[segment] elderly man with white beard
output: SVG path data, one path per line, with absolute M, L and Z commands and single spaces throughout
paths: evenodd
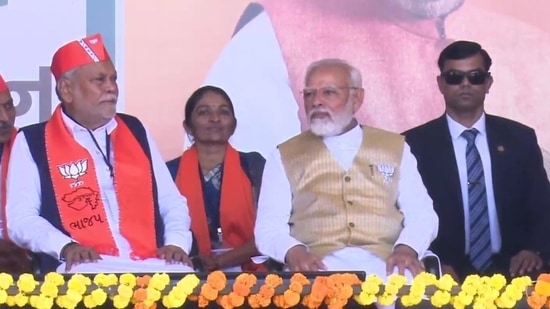
M 383 278 L 392 273 L 405 274 L 409 279 L 423 270 L 419 258 L 423 257 L 438 231 L 438 219 L 433 209 L 433 205 L 417 170 L 416 161 L 403 137 L 397 134 L 359 124 L 353 116 L 363 102 L 364 93 L 360 72 L 345 61 L 338 59 L 324 59 L 313 63 L 307 69 L 303 98 L 310 129 L 282 143 L 267 160 L 264 172 L 255 229 L 255 239 L 259 251 L 283 263 L 292 271 L 323 271 L 355 270 L 378 275 Z

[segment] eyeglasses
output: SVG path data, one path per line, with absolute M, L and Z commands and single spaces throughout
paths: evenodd
M 342 96 L 342 90 L 352 90 L 361 89 L 358 87 L 347 87 L 325 86 L 327 87 L 315 88 L 306 88 L 302 90 L 302 94 L 305 101 L 314 99 L 318 92 L 323 99 L 328 101 L 337 99 Z
M 460 85 L 464 80 L 466 77 L 471 85 L 480 85 L 485 83 L 487 79 L 491 75 L 490 72 L 487 72 L 479 70 L 469 71 L 470 72 L 458 71 L 453 70 L 441 73 L 441 76 L 444 80 L 446 84 L 451 85 Z

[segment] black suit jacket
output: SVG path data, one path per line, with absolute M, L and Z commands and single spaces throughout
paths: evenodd
M 542 156 L 534 130 L 517 122 L 496 116 L 486 115 L 486 129 L 491 162 L 492 178 L 496 208 L 502 240 L 500 256 L 509 262 L 510 258 L 523 249 L 529 249 L 540 253 L 545 257 L 550 256 L 550 242 L 547 237 L 550 233 L 550 185 L 543 164 Z M 405 132 L 406 140 L 418 162 L 418 168 L 427 189 L 434 202 L 434 208 L 439 217 L 439 233 L 431 248 L 440 258 L 443 264 L 448 264 L 460 269 L 462 264 L 469 263 L 465 251 L 464 211 L 457 165 L 447 120 L 445 115 L 439 118 Z

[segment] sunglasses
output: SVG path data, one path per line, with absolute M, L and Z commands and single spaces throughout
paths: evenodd
M 491 74 L 488 72 L 477 70 L 467 72 L 459 71 L 449 71 L 441 73 L 441 76 L 444 80 L 446 84 L 451 85 L 460 85 L 466 77 L 471 85 L 480 85 L 485 83 L 487 79 Z

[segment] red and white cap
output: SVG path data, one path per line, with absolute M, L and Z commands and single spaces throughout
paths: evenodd
M 78 67 L 88 64 L 110 60 L 110 57 L 105 47 L 101 34 L 98 33 L 66 44 L 57 50 L 53 57 L 50 70 L 57 81 L 61 75 Z

